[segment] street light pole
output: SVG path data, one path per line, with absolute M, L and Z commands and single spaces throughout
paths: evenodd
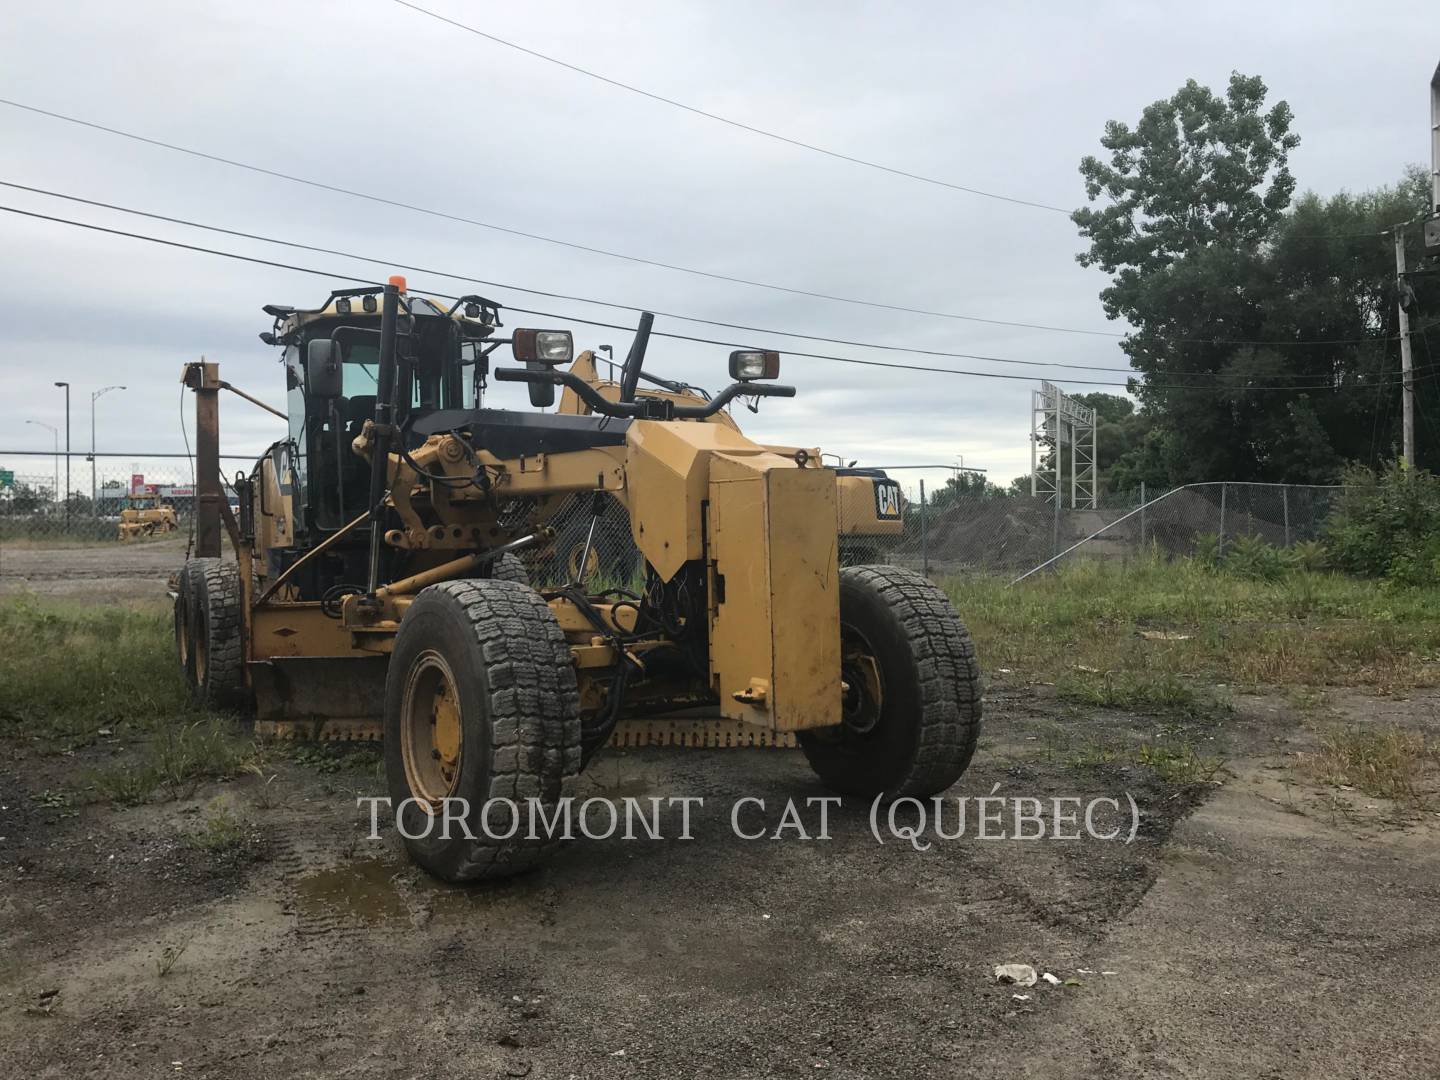
M 65 511 L 65 519 L 68 527 L 70 519 L 70 499 L 71 477 L 70 466 L 71 438 L 70 415 L 70 383 L 62 381 L 55 381 L 54 386 L 64 388 L 65 397 L 66 465 L 66 476 L 65 489 L 63 496 Z
M 110 385 L 93 392 L 91 396 L 91 443 L 90 460 L 92 468 L 92 515 L 98 519 L 99 513 L 95 452 L 96 448 L 95 427 L 95 405 L 99 397 L 112 390 L 126 390 L 124 385 Z
M 58 490 L 59 484 L 59 471 L 58 462 L 59 458 L 58 437 L 58 430 L 54 425 L 32 419 L 24 422 L 46 428 L 52 432 L 54 447 L 54 456 L 52 460 L 53 473 L 52 486 L 52 502 Z

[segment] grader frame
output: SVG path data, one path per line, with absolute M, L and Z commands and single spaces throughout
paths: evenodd
M 794 389 L 759 380 L 778 372 L 778 355 L 757 350 L 731 354 L 732 385 L 711 400 L 638 392 L 651 318 L 644 315 L 617 391 L 604 395 L 584 375 L 591 353 L 563 372 L 573 350 L 565 332 L 516 330 L 509 340 L 523 366 L 494 370 L 495 380 L 528 383 L 532 404 L 553 405 L 556 386 L 567 391 L 559 413 L 536 414 L 478 407 L 499 322 L 498 304 L 468 296 L 448 310 L 407 294 L 401 278 L 382 289 L 338 291 L 319 309 L 268 308 L 279 331 L 261 337 L 284 348 L 292 401 L 290 457 L 272 447 L 248 476 L 237 477 L 238 521 L 221 495 L 218 468 L 218 390 L 225 387 L 214 364 L 189 365 L 183 377 L 197 395 L 198 558 L 176 576 L 176 637 L 183 668 L 202 702 L 253 707 L 259 731 L 320 737 L 384 737 L 389 788 L 420 822 L 438 820 L 455 796 L 487 805 L 497 790 L 552 801 L 606 741 L 640 741 L 621 722 L 650 724 L 644 741 L 765 744 L 797 739 L 822 780 L 847 793 L 918 794 L 945 787 L 969 764 L 980 722 L 978 670 L 965 630 L 935 586 L 896 568 L 839 569 L 835 472 L 823 466 L 818 448 L 767 447 L 746 438 L 721 410 L 734 397 L 793 397 Z M 588 592 L 582 579 L 536 593 L 513 555 L 549 541 L 548 516 L 576 494 L 615 499 L 624 507 L 646 571 L 642 590 Z M 409 840 L 412 857 L 442 877 L 455 880 L 512 872 L 540 856 L 544 843 Z M 373 411 L 356 430 L 356 400 L 342 391 L 360 350 L 376 337 Z M 458 377 L 464 345 L 471 346 L 476 401 L 467 401 Z M 355 297 L 374 315 L 378 293 L 378 330 L 353 312 Z M 222 525 L 237 558 L 219 559 Z

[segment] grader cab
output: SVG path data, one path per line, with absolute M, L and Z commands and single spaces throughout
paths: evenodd
M 730 354 L 731 385 L 707 401 L 639 393 L 652 318 L 644 315 L 613 395 L 563 367 L 576 359 L 568 331 L 502 328 L 499 305 L 472 295 L 448 307 L 408 293 L 401 278 L 381 288 L 338 291 L 319 309 L 266 308 L 276 324 L 262 339 L 282 348 L 289 395 L 288 432 L 238 481 L 239 516 L 211 497 L 219 488 L 214 452 L 201 447 L 201 504 L 222 514 L 236 559 L 219 559 L 219 526 L 199 528 L 202 558 L 188 562 L 176 579 L 175 632 L 182 666 L 199 702 L 253 709 L 260 731 L 309 737 L 383 737 L 388 788 L 411 856 L 432 874 L 454 881 L 515 873 L 555 847 L 547 836 L 488 827 L 498 803 L 529 802 L 551 814 L 580 772 L 627 721 L 736 733 L 718 741 L 758 744 L 794 737 L 820 780 L 843 795 L 926 796 L 949 787 L 969 765 L 982 714 L 978 667 L 968 635 L 943 593 L 923 577 L 893 566 L 838 566 L 837 480 L 815 449 L 764 447 L 719 418 L 735 398 L 793 397 L 793 388 L 776 384 L 778 353 L 747 349 Z M 532 589 L 517 555 L 550 541 L 552 515 L 578 494 L 623 506 L 644 571 L 635 588 L 591 586 L 583 557 L 571 581 Z M 534 407 L 554 405 L 557 387 L 586 408 L 544 412 L 487 408 L 489 381 L 526 383 Z M 201 398 L 199 431 L 218 437 L 214 364 L 185 374 Z M 490 369 L 492 352 L 508 344 L 518 365 Z

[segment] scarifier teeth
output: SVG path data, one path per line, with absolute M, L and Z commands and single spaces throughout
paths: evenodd
M 620 721 L 607 745 L 616 748 L 632 748 L 646 746 L 675 746 L 697 748 L 737 748 L 748 747 L 793 748 L 798 746 L 793 732 L 777 732 L 738 721 L 719 719 L 672 719 L 659 718 Z
M 659 718 L 621 721 L 606 745 L 620 749 L 659 746 L 711 749 L 758 747 L 786 749 L 796 748 L 797 743 L 794 733 L 773 731 L 738 721 L 719 719 L 674 719 Z M 255 723 L 255 733 L 264 738 L 310 741 L 378 741 L 382 736 L 381 724 L 366 720 L 328 720 L 318 725 L 310 721 L 269 720 Z

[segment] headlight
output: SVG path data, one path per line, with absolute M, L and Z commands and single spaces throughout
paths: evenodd
M 512 350 L 516 360 L 551 365 L 567 364 L 573 358 L 573 339 L 569 331 L 518 329 L 513 332 Z
M 731 378 L 738 381 L 747 381 L 776 378 L 779 373 L 779 352 L 752 350 L 740 350 L 730 353 L 729 366 Z

